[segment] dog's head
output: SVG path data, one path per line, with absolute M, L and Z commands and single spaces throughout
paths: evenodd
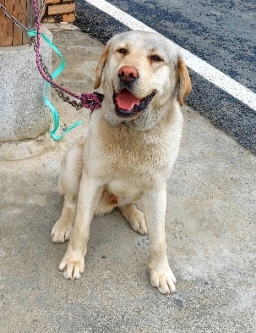
M 177 94 L 180 105 L 184 105 L 184 98 L 191 90 L 191 83 L 186 66 L 176 46 L 170 41 L 164 37 L 156 33 L 143 32 L 139 31 L 130 31 L 116 35 L 108 42 L 103 51 L 96 69 L 96 80 L 94 86 L 96 90 L 101 84 L 105 97 L 104 102 L 108 103 L 109 107 L 104 109 L 106 118 L 113 123 L 117 123 L 133 120 L 133 123 L 144 129 L 152 127 L 155 123 L 159 121 L 167 109 L 171 110 L 171 105 L 176 99 Z

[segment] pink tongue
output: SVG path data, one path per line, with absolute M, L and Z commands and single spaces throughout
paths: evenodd
M 131 111 L 134 105 L 136 104 L 138 105 L 140 101 L 139 99 L 138 99 L 131 93 L 126 89 L 123 89 L 116 97 L 116 101 L 119 108 L 124 110 Z

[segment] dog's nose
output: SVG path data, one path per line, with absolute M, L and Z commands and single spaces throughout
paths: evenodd
M 126 83 L 131 83 L 137 79 L 138 79 L 139 75 L 139 74 L 136 68 L 134 67 L 124 66 L 120 68 L 118 72 L 118 77 L 119 75 L 120 80 Z

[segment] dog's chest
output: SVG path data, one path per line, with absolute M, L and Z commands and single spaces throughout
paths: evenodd
M 161 180 L 168 178 L 172 168 L 170 144 L 166 136 L 155 133 L 142 132 L 120 125 L 121 126 L 99 128 L 94 138 L 94 142 L 90 143 L 91 150 L 90 154 L 94 162 L 92 166 L 95 176 L 106 179 L 106 181 L 110 181 L 114 179 L 121 179 L 125 182 L 129 182 L 135 184 L 145 185 L 154 183 Z

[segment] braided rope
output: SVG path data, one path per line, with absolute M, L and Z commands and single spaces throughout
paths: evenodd
M 36 34 L 34 46 L 35 51 L 36 55 L 36 62 L 38 70 L 41 75 L 44 79 L 45 80 L 50 83 L 52 87 L 56 88 L 65 93 L 81 101 L 82 106 L 88 108 L 92 111 L 101 107 L 101 103 L 103 99 L 103 95 L 96 92 L 92 93 L 83 93 L 79 95 L 70 91 L 66 88 L 55 82 L 50 75 L 45 72 L 42 66 L 42 58 L 40 52 L 40 14 L 37 3 L 37 0 L 32 0 L 33 2 L 35 14 L 36 20 L 35 18 L 36 28 Z

